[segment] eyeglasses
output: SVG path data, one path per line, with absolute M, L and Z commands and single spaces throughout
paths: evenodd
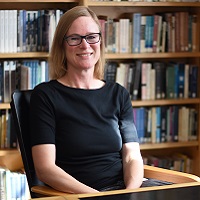
M 64 40 L 66 40 L 69 46 L 76 46 L 81 44 L 82 43 L 82 39 L 85 39 L 88 44 L 94 44 L 99 42 L 101 37 L 101 33 L 92 33 L 84 36 L 78 35 L 74 35 L 66 36 L 65 35 Z

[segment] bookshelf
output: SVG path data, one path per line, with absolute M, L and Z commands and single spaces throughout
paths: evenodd
M 193 3 L 185 2 L 131 2 L 125 1 L 117 2 L 109 1 L 109 2 L 86 0 L 36 0 L 38 1 L 30 0 L 0 0 L 0 10 L 9 9 L 15 9 L 19 10 L 24 9 L 29 10 L 52 9 L 61 9 L 66 10 L 77 5 L 84 5 L 89 7 L 96 12 L 97 15 L 104 15 L 113 18 L 119 18 L 121 14 L 128 13 L 140 12 L 144 14 L 155 14 L 159 8 L 159 12 L 166 12 L 187 11 L 193 14 L 197 14 L 197 30 L 196 35 L 198 36 L 196 41 L 197 51 L 193 52 L 180 52 L 148 53 L 107 53 L 105 57 L 108 61 L 123 61 L 121 62 L 133 61 L 137 59 L 152 61 L 156 60 L 163 61 L 173 60 L 176 61 L 182 61 L 197 64 L 200 68 L 200 48 L 199 50 L 200 39 L 199 35 L 200 31 L 200 24 L 199 20 L 200 14 L 200 3 L 198 2 Z M 141 150 L 144 155 L 149 154 L 161 155 L 162 154 L 167 156 L 178 152 L 181 153 L 185 153 L 193 159 L 193 165 L 192 172 L 200 177 L 200 136 L 197 141 L 181 142 L 172 142 L 153 144 L 141 144 Z M 139 107 L 143 106 L 146 107 L 170 105 L 186 105 L 193 108 L 196 108 L 199 115 L 200 111 L 200 95 L 198 91 L 197 98 L 177 99 L 146 100 L 140 100 L 132 101 L 133 107 Z M 19 53 L 0 53 L 0 60 L 13 59 L 48 59 L 48 52 L 21 52 Z M 9 103 L 0 103 L 0 109 L 9 109 L 10 107 Z M 198 137 L 200 134 L 200 118 L 198 115 Z M 0 150 L 0 153 L 5 151 L 7 150 Z
M 182 153 L 187 155 L 192 158 L 193 162 L 192 168 L 192 172 L 200 177 L 200 136 L 200 119 L 199 115 L 200 109 L 200 104 L 199 91 L 197 97 L 198 98 L 166 99 L 140 100 L 140 99 L 132 101 L 133 107 L 143 107 L 168 106 L 177 105 L 181 106 L 183 105 L 194 108 L 198 111 L 198 117 L 197 121 L 198 125 L 198 141 L 178 142 L 169 142 L 148 144 L 141 144 L 141 151 L 144 156 L 148 155 L 163 156 L 170 156 L 177 153 Z M 171 12 L 186 11 L 192 14 L 196 14 L 199 19 L 200 13 L 200 3 L 198 2 L 193 3 L 187 2 L 147 2 L 109 1 L 110 2 L 101 1 L 83 0 L 82 3 L 87 6 L 94 10 L 97 15 L 106 16 L 114 19 L 115 18 L 120 19 L 124 13 L 134 13 L 139 12 L 145 15 L 152 15 L 158 12 L 160 13 Z M 197 50 L 193 52 L 173 52 L 151 53 L 107 53 L 105 57 L 108 61 L 125 62 L 130 62 L 134 61 L 138 59 L 146 61 L 171 61 L 169 60 L 178 61 L 183 61 L 189 63 L 194 63 L 200 67 L 200 62 L 199 43 L 200 45 L 199 37 L 200 25 L 198 19 L 197 23 L 197 32 L 195 33 L 197 36 L 196 44 Z

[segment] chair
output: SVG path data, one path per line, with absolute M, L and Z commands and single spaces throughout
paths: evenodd
M 29 131 L 28 127 L 29 125 L 29 108 L 30 98 L 32 90 L 26 91 L 16 91 L 12 94 L 11 101 L 10 106 L 11 104 L 11 111 L 13 118 L 14 122 L 21 154 L 25 171 L 29 187 L 31 196 L 33 198 L 44 196 L 62 196 L 67 193 L 60 192 L 50 187 L 39 181 L 36 175 L 32 158 L 30 142 Z M 200 178 L 194 175 L 189 174 L 160 168 L 144 165 L 144 173 L 146 178 L 151 178 L 158 179 L 162 181 L 166 181 L 174 183 L 181 183 L 196 182 L 196 181 L 200 182 Z

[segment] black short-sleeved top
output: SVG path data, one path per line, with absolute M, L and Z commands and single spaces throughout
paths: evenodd
M 32 146 L 40 144 L 55 144 L 56 148 L 56 164 L 78 180 L 98 190 L 113 184 L 119 180 L 123 180 L 123 174 L 121 153 L 122 143 L 131 142 L 139 142 L 133 120 L 133 112 L 129 94 L 125 88 L 116 83 L 106 82 L 102 88 L 98 89 L 80 89 L 68 87 L 63 85 L 55 80 L 53 80 L 46 83 L 42 83 L 35 87 L 31 97 L 30 128 Z

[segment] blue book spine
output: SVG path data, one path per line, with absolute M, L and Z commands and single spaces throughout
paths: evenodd
M 134 13 L 133 16 L 133 53 L 140 53 L 140 44 L 141 28 L 141 13 Z
M 149 35 L 150 29 L 149 31 L 150 27 L 150 16 L 146 16 L 146 22 L 145 37 L 145 48 L 148 53 L 149 43 Z
M 156 107 L 156 143 L 160 143 L 161 142 L 160 137 L 161 139 L 161 108 L 160 107 Z
M 140 143 L 144 143 L 145 131 L 145 109 L 146 108 L 142 107 L 139 109 L 140 111 L 139 110 L 140 114 Z

